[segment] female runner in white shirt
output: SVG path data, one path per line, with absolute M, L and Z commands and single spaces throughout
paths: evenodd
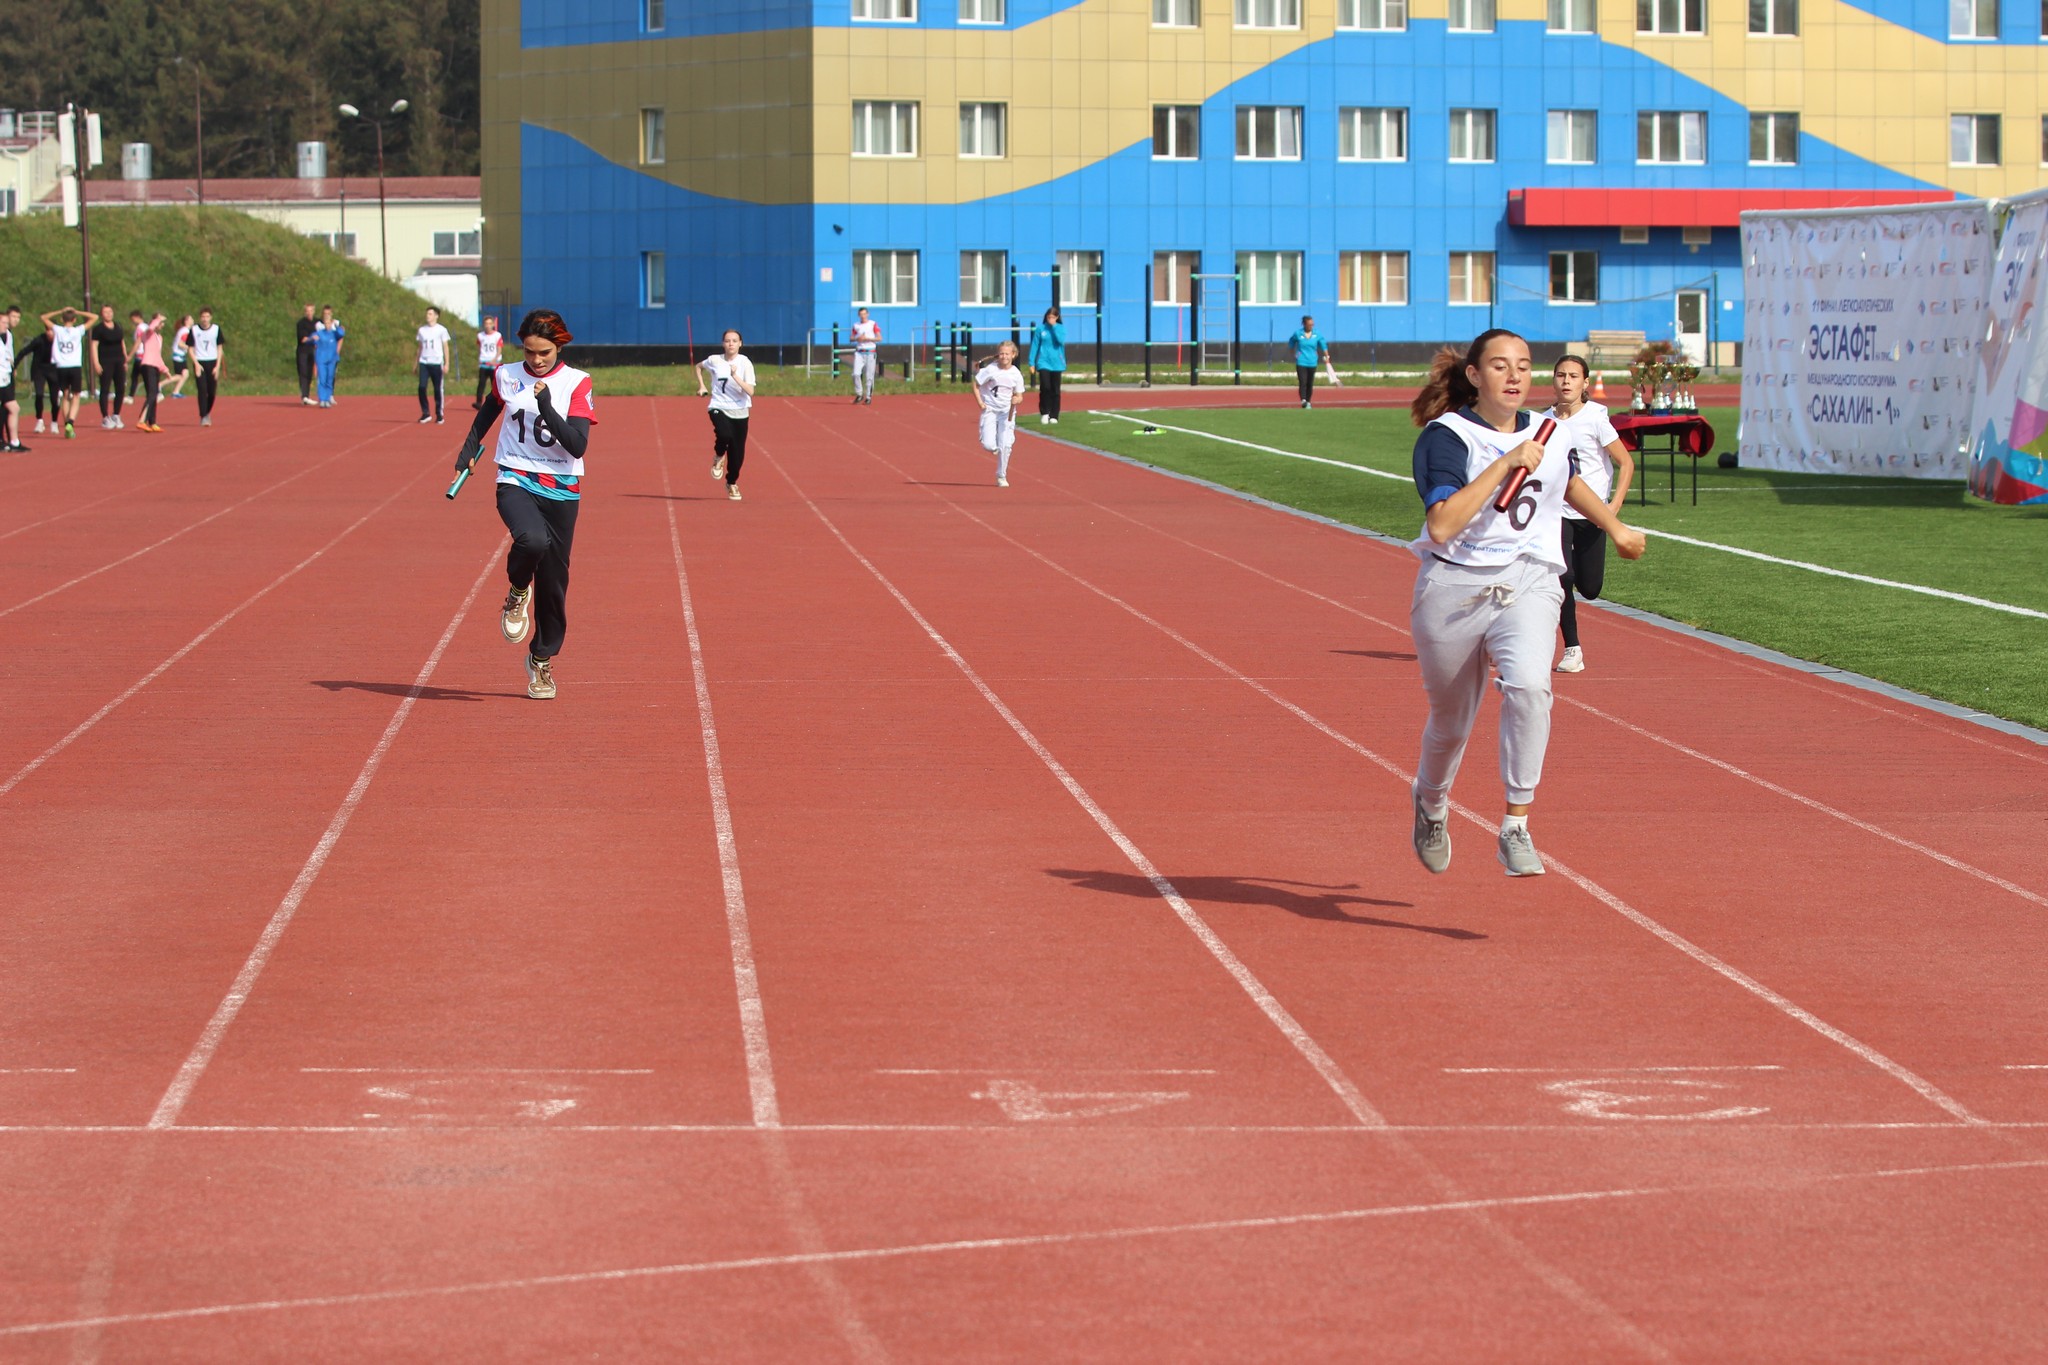
M 1607 407 L 1587 400 L 1589 364 L 1577 355 L 1565 355 L 1554 366 L 1553 381 L 1557 402 L 1543 415 L 1557 419 L 1571 434 L 1575 473 L 1619 516 L 1635 471 L 1633 458 L 1610 422 Z M 1575 595 L 1591 600 L 1599 598 L 1604 582 L 1606 536 L 1568 505 L 1563 512 L 1561 550 L 1567 566 L 1561 580 L 1562 598 L 1560 622 L 1565 648 L 1554 670 L 1574 674 L 1585 669 L 1577 626 Z M 1610 457 L 1620 467 L 1619 479 L 1613 478 Z
M 1013 341 L 1003 340 L 994 358 L 983 362 L 974 380 L 982 411 L 979 420 L 979 438 L 984 449 L 997 457 L 996 486 L 1008 488 L 1007 471 L 1015 441 L 1017 406 L 1027 387 L 1021 371 L 1016 364 L 1018 348 Z
M 1413 794 L 1413 844 L 1420 861 L 1434 874 L 1447 870 L 1451 853 L 1447 822 L 1450 790 L 1484 694 L 1490 657 L 1501 689 L 1500 766 L 1507 803 L 1496 852 L 1509 876 L 1541 875 L 1545 870 L 1526 826 L 1550 735 L 1550 654 L 1561 601 L 1561 511 L 1567 501 L 1609 536 L 1625 559 L 1642 555 L 1644 535 L 1624 524 L 1571 470 L 1568 437 L 1561 430 L 1539 445 L 1532 416 L 1521 408 L 1533 385 L 1527 342 L 1499 328 L 1480 334 L 1463 357 L 1449 347 L 1438 353 L 1429 380 L 1411 406 L 1412 417 L 1423 429 L 1412 456 L 1415 482 L 1426 508 L 1424 532 L 1411 546 L 1422 561 L 1411 604 L 1411 630 L 1430 707 Z M 1495 508 L 1496 494 L 1516 468 L 1529 474 L 1506 509 Z
M 712 476 L 726 481 L 728 500 L 742 500 L 737 486 L 744 460 L 752 401 L 756 386 L 755 372 L 750 359 L 741 354 L 742 336 L 736 329 L 727 329 L 722 336 L 722 352 L 699 363 L 699 396 L 709 395 L 709 413 L 714 432 L 714 458 Z M 712 381 L 707 389 L 705 382 L 707 373 Z

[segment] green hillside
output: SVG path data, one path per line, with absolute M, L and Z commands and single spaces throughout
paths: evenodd
M 162 310 L 170 319 L 211 306 L 222 326 L 232 384 L 282 392 L 295 388 L 294 325 L 304 303 L 331 304 L 350 331 L 344 355 L 344 386 L 362 390 L 411 391 L 415 333 L 427 302 L 312 239 L 230 209 L 167 208 L 98 210 L 90 214 L 94 302 L 113 304 L 124 324 L 129 309 Z M 0 305 L 19 304 L 30 332 L 39 313 L 81 301 L 79 235 L 52 212 L 0 219 Z

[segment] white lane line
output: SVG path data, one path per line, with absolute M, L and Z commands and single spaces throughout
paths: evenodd
M 0 1074 L 76 1074 L 78 1068 L 36 1067 L 26 1067 L 22 1068 L 0 1068 Z
M 690 657 L 720 869 L 729 940 L 747 1068 L 750 1105 L 755 1126 L 772 1129 L 780 1126 L 779 1104 L 733 823 L 698 626 L 681 546 L 659 417 L 652 424 L 662 478 L 669 534 Z
M 876 1068 L 874 1074 L 893 1075 L 968 1076 L 984 1077 L 998 1074 L 1015 1075 L 1215 1075 L 1220 1073 L 1213 1069 L 1070 1068 L 1066 1067 L 1018 1067 L 998 1065 L 993 1067 L 973 1069 Z
M 486 1067 L 478 1068 L 452 1067 L 300 1067 L 300 1072 L 307 1074 L 347 1074 L 392 1075 L 404 1074 L 465 1076 L 478 1075 L 654 1075 L 652 1069 Z
M 1051 773 L 1262 1012 L 1319 1075 L 1341 1103 L 1362 1124 L 1377 1127 L 1386 1123 L 1335 1061 L 1224 942 L 1172 884 L 953 646 L 867 556 L 863 555 L 796 482 L 786 467 L 775 467 L 809 509 L 844 547 L 880 584 Z
M 2003 1069 L 2025 1071 L 2048 1070 L 2048 1064 L 2016 1064 L 2007 1066 Z
M 95 727 L 98 723 L 194 651 L 235 618 L 316 561 L 360 527 L 411 489 L 421 475 L 415 476 L 327 542 L 209 625 L 123 692 L 114 697 L 0 784 L 0 797 L 6 796 L 19 784 Z
M 1629 1129 L 1585 1121 L 1537 1122 L 1390 1123 L 1372 1128 L 1354 1123 L 1307 1124 L 1091 1123 L 1079 1126 L 1085 1131 L 1244 1135 L 1353 1134 L 1386 1137 L 1408 1134 L 1489 1134 L 1626 1133 Z M 1008 1121 L 901 1123 L 786 1123 L 774 1130 L 762 1130 L 749 1121 L 728 1123 L 548 1123 L 545 1131 L 555 1134 L 737 1135 L 958 1133 L 997 1136 L 1019 1133 L 1019 1125 Z M 0 1136 L 67 1133 L 129 1135 L 155 1132 L 206 1135 L 366 1136 L 419 1133 L 419 1125 L 388 1122 L 372 1124 L 183 1124 L 157 1131 L 144 1124 L 0 1124 Z M 1747 1120 L 1738 1125 L 1743 1130 L 1762 1129 L 1791 1132 L 1861 1132 L 1865 1131 L 1958 1132 L 1958 1124 L 1945 1120 Z M 466 1121 L 435 1124 L 432 1132 L 499 1133 L 535 1130 L 532 1123 Z M 2030 1131 L 2048 1129 L 2048 1120 L 1985 1121 L 1970 1131 Z
M 1983 1125 L 1985 1121 L 1914 1072 L 1801 1007 L 1779 993 L 1639 911 L 1597 883 L 1546 854 L 1543 862 L 1592 896 L 1679 951 L 1910 1088 L 1964 1124 Z M 1152 616 L 998 528 L 963 505 L 927 489 L 959 513 L 1072 582 L 1133 616 L 1314 728 L 1412 788 L 1415 774 L 1352 738 Z M 1490 832 L 1496 824 L 1459 802 L 1450 806 L 1468 821 Z
M 1726 1065 L 1629 1066 L 1533 1067 L 1447 1067 L 1442 1070 L 1449 1074 L 1578 1074 L 1598 1071 L 1605 1074 L 1742 1071 L 1783 1071 L 1784 1066 L 1767 1064 L 1759 1065 L 1730 1064 Z
M 1697 547 L 1818 574 L 1943 599 L 2028 618 L 2048 620 L 2047 612 L 1942 589 L 1860 574 L 1802 560 L 1786 558 L 1652 528 L 1640 527 L 1646 534 Z M 1118 413 L 1103 413 L 1125 421 L 1238 446 L 1291 459 L 1326 465 L 1387 479 L 1409 482 L 1411 477 L 1356 464 L 1236 439 L 1197 429 L 1172 426 L 1157 422 L 1147 422 Z
M 0 534 L 0 542 L 78 514 L 119 498 L 140 492 L 161 483 L 176 479 L 189 477 L 194 471 L 214 465 L 235 456 L 246 454 L 284 436 L 280 435 L 257 442 L 237 450 L 225 452 L 210 460 L 178 465 L 172 472 L 131 487 L 114 491 L 94 500 L 13 529 Z
M 27 1336 L 82 1329 L 405 1301 L 759 1269 L 778 1269 L 825 1263 L 871 1262 L 947 1254 L 1085 1245 L 1169 1237 L 1350 1224 L 1376 1220 L 1664 1198 L 1686 1198 L 1724 1193 L 1753 1194 L 1809 1189 L 1843 1183 L 2042 1170 L 2048 1160 L 2016 1160 L 1837 1172 L 1756 1181 L 1625 1187 L 1376 1206 L 1301 1213 L 1130 1226 L 1041 1234 L 975 1238 L 830 1251 L 742 1257 L 338 1294 L 250 1301 L 0 1326 L 0 1336 Z
M 1907 850 L 1921 854 L 2037 904 L 2048 905 L 2048 900 L 1995 874 L 1900 835 L 1627 720 L 1577 698 L 1560 694 L 1556 700 L 1802 805 L 1852 825 Z M 1166 530 L 1092 498 L 1048 481 L 1047 486 L 1163 537 L 1412 640 L 1408 628 L 1372 615 L 1354 606 Z M 1937 727 L 1939 733 L 1989 747 L 2002 754 L 2033 762 L 2039 759 L 1972 735 Z M 1713 655 L 1736 665 L 1782 679 L 1784 673 L 1718 650 Z M 1708 647 L 1659 631 L 1656 638 L 1703 651 Z M 1901 717 L 1902 713 L 1866 702 L 1850 693 L 1848 699 L 1888 716 Z M 1902 716 L 1920 723 L 1920 714 Z
M 325 459 L 303 467 L 280 481 L 202 518 L 146 546 L 0 611 L 1 619 L 139 558 L 253 502 L 340 459 L 377 438 L 370 437 Z
M 303 900 L 316 881 L 413 708 L 510 540 L 506 537 L 494 547 L 465 598 L 431 652 L 288 891 L 273 914 L 228 991 L 156 1107 L 147 1127 L 155 1131 L 173 1127 Z

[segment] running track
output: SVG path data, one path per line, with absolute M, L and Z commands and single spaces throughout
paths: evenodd
M 764 401 L 740 505 L 711 482 L 698 403 L 603 398 L 556 704 L 530 703 L 495 624 L 502 536 L 483 486 L 442 501 L 453 435 L 412 427 L 405 399 L 352 402 L 330 413 L 231 398 L 215 430 L 40 443 L 0 521 L 8 724 L 1 733 L 0 1359 L 45 1360 L 1627 1360 L 2038 1358 L 2048 1351 L 2048 841 L 2039 837 L 2048 753 L 2020 741 L 1594 612 L 1588 674 L 1564 680 L 1536 830 L 1554 875 L 1511 883 L 1492 861 L 1492 734 L 1475 736 L 1451 874 L 1430 879 L 1408 852 L 1406 781 L 1422 711 L 1404 620 L 1413 562 L 1391 547 L 1045 440 L 1027 425 L 1008 490 L 995 490 L 964 399 L 893 398 L 873 407 Z

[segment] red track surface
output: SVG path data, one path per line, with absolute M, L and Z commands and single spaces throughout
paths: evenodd
M 217 429 L 39 444 L 0 525 L 8 725 L 1 734 L 0 1359 L 1296 1360 L 2038 1358 L 2048 1351 L 2048 1069 L 2048 961 L 2048 842 L 2038 837 L 2048 755 L 2027 744 L 1594 612 L 1586 624 L 1593 671 L 1565 680 L 1535 829 L 1555 875 L 1505 880 L 1483 825 L 1456 821 L 1452 872 L 1430 879 L 1408 852 L 1405 782 L 1423 712 L 1404 624 L 1413 563 L 1390 547 L 1026 435 L 1007 491 L 994 489 L 964 399 L 763 403 L 740 505 L 711 482 L 698 404 L 602 398 L 557 702 L 531 703 L 495 624 L 501 535 L 484 486 L 441 500 L 452 437 L 412 427 L 404 400 L 352 402 L 330 413 L 230 399 Z M 1459 789 L 1488 827 L 1498 790 L 1482 732 Z

